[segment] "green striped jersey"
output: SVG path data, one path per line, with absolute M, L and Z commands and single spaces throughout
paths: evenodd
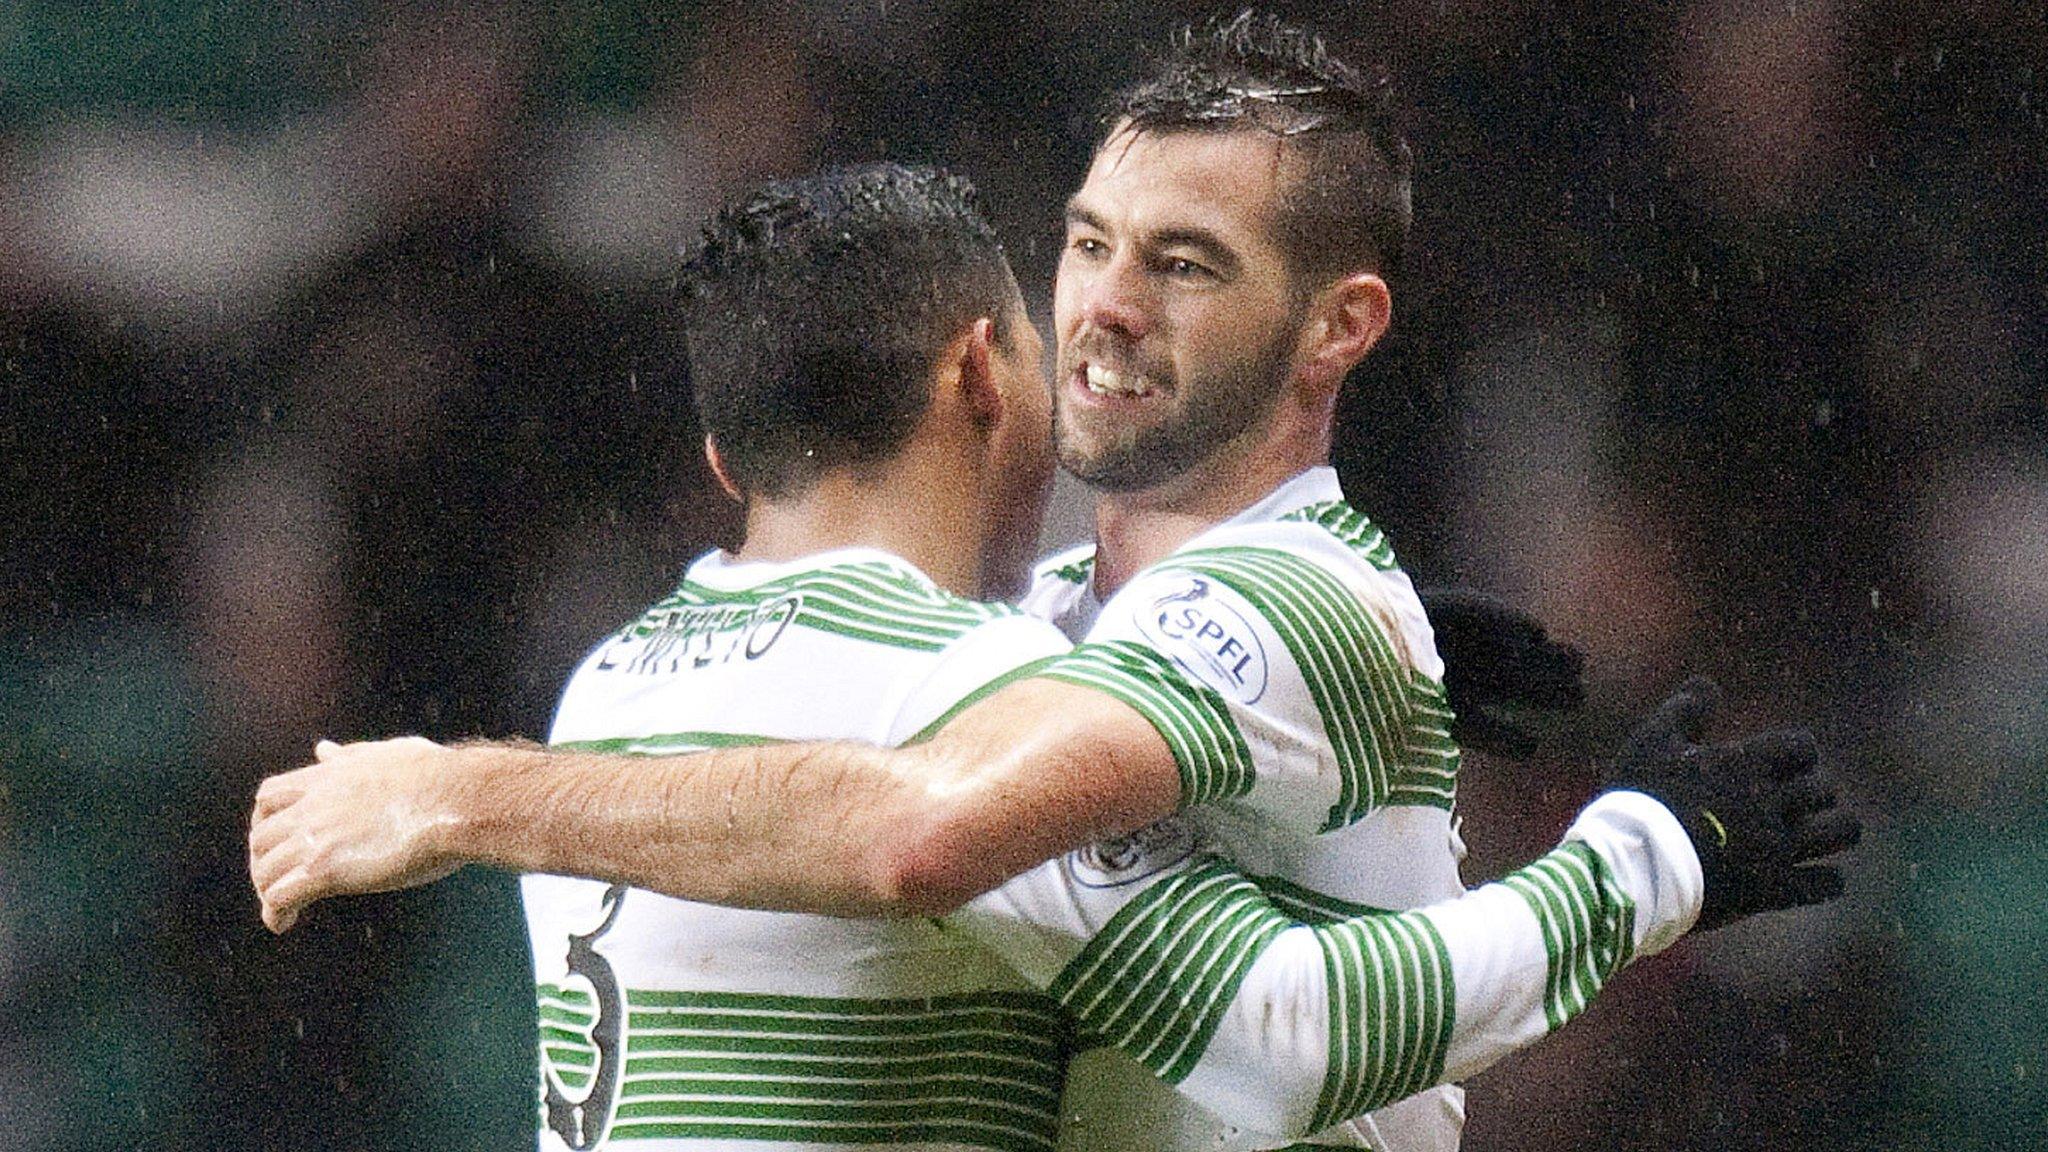
M 1344 502 L 1333 470 L 1317 467 L 1295 478 L 1246 511 L 1196 537 L 1101 603 L 1091 594 L 1092 549 L 1078 549 L 1044 562 L 1024 606 L 1082 642 L 1041 674 L 1107 691 L 1147 716 L 1172 747 L 1183 778 L 1183 797 L 1201 834 L 1298 917 L 1320 921 L 1365 910 L 1414 908 L 1460 895 L 1459 844 L 1451 817 L 1458 760 L 1441 682 L 1442 667 L 1421 605 L 1381 531 Z M 1092 1053 L 1075 1065 L 1065 1112 L 1077 1122 L 1070 1146 L 1115 1147 L 1099 1131 L 1134 1113 L 1167 1119 L 1178 1142 L 1128 1147 L 1217 1147 L 1211 1120 L 1164 1095 L 1123 1056 Z M 1382 1145 L 1404 1149 L 1455 1149 L 1463 1121 L 1460 1090 L 1442 1086 L 1426 1101 L 1403 1105 Z M 1428 976 L 1416 1006 L 1429 1030 L 1448 1028 L 1449 989 Z M 1343 1121 L 1342 1092 L 1334 1092 L 1322 1118 Z
M 1061 1143 L 1076 1148 L 1264 1148 L 1311 1131 L 1343 1143 L 1401 1150 L 1440 1130 L 1457 1096 L 1420 1090 L 1478 1069 L 1569 1019 L 1623 962 L 1668 944 L 1698 910 L 1698 865 L 1676 820 L 1647 797 L 1615 793 L 1590 806 L 1561 848 L 1501 884 L 1441 898 L 1415 913 L 1383 913 L 1336 892 L 1310 868 L 1286 875 L 1268 854 L 1255 881 L 1216 851 L 1230 831 L 1207 826 L 1236 800 L 1216 800 L 1129 836 L 1088 846 L 1016 877 L 939 923 L 869 922 L 708 908 L 622 887 L 548 876 L 524 881 L 541 1008 L 541 1146 L 727 1149 L 891 1147 L 908 1150 L 1050 1148 L 1063 1059 L 1073 1033 L 1122 1054 L 1059 1113 Z M 591 653 L 567 688 L 553 735 L 559 743 L 632 754 L 794 738 L 915 739 L 1000 684 L 1043 668 L 1066 644 L 1051 627 L 1013 611 L 957 601 L 884 554 L 854 550 L 775 567 L 700 560 L 683 588 Z M 1379 810 L 1314 838 L 1409 834 L 1427 825 L 1377 825 Z M 1387 800 L 1386 808 L 1450 834 L 1443 806 Z M 1175 676 L 1156 671 L 1147 716 L 1170 706 Z M 1116 1075 L 1143 1079 L 1111 1097 Z
M 1441 684 L 1442 665 L 1419 601 L 1378 528 L 1343 503 L 1332 469 L 1306 471 L 1245 512 L 1205 532 L 1133 579 L 1105 604 L 1094 600 L 1078 553 L 1048 560 L 1024 606 L 1082 641 L 1075 651 L 1039 673 L 1109 692 L 1144 714 L 1170 743 L 1183 778 L 1183 800 L 1238 865 L 1264 878 L 1306 914 L 1341 915 L 1361 909 L 1405 909 L 1459 894 L 1461 851 L 1451 821 L 1459 757 Z
M 714 907 L 582 879 L 530 875 L 523 883 L 540 1012 L 540 1131 L 542 1148 L 768 1149 L 876 1148 L 1050 1152 L 1070 1029 L 1066 1015 L 983 948 L 929 920 L 868 921 Z M 908 565 L 879 551 L 845 550 L 790 564 L 740 564 L 715 554 L 693 564 L 680 588 L 589 653 L 566 687 L 550 738 L 559 746 L 651 753 L 764 741 L 851 739 L 892 746 L 912 738 L 976 694 L 1068 646 L 1052 628 L 1010 609 L 949 596 Z

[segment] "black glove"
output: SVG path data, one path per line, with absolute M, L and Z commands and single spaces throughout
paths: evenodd
M 1662 801 L 1684 825 L 1704 867 L 1705 891 L 1698 929 L 1710 929 L 1755 913 L 1820 903 L 1840 896 L 1844 885 L 1838 867 L 1814 862 L 1851 846 L 1861 837 L 1858 817 L 1836 807 L 1836 789 L 1819 771 L 1813 734 L 1804 730 L 1772 731 L 1729 744 L 1702 745 L 1705 726 L 1721 697 L 1712 680 L 1696 676 L 1685 683 L 1632 733 L 1607 775 L 1606 787 L 1639 790 Z
M 1456 714 L 1451 733 L 1460 745 L 1522 759 L 1535 752 L 1537 733 L 1517 714 L 1530 710 L 1564 710 L 1583 703 L 1583 655 L 1575 647 L 1550 640 L 1540 622 L 1504 601 L 1484 593 L 1461 589 L 1437 589 L 1419 593 L 1444 663 L 1447 700 Z

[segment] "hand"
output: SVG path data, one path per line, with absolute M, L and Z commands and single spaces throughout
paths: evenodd
M 434 786 L 443 780 L 449 749 L 417 736 L 391 740 L 340 745 L 325 740 L 315 746 L 316 764 L 266 779 L 258 790 L 249 833 L 249 868 L 266 926 L 279 935 L 289 930 L 305 907 L 325 897 L 368 893 L 428 884 L 451 873 L 461 864 L 436 845 L 437 834 L 453 817 L 435 809 Z
M 1484 593 L 1461 589 L 1438 589 L 1419 593 L 1445 665 L 1445 692 L 1456 715 L 1451 734 L 1461 745 L 1522 759 L 1536 751 L 1536 732 L 1515 714 L 1527 710 L 1565 710 L 1584 703 L 1583 656 L 1575 647 L 1551 640 L 1540 622 L 1504 601 Z
M 1769 732 L 1730 744 L 1702 745 L 1706 723 L 1719 702 L 1720 691 L 1711 679 L 1694 676 L 1633 732 L 1608 774 L 1607 787 L 1639 790 L 1662 801 L 1685 827 L 1703 865 L 1705 894 L 1697 929 L 1711 929 L 1755 913 L 1821 903 L 1841 895 L 1844 885 L 1838 867 L 1815 862 L 1854 845 L 1861 835 L 1858 817 L 1837 807 L 1836 789 L 1817 768 L 1817 750 L 1812 733 L 1800 729 Z

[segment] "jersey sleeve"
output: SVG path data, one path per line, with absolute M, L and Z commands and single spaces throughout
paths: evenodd
M 1426 623 L 1404 574 L 1372 569 L 1305 528 L 1295 538 L 1180 552 L 1142 574 L 1108 602 L 1083 644 L 1039 674 L 1107 692 L 1142 713 L 1171 746 L 1181 775 L 1183 806 L 1236 801 L 1308 834 L 1343 827 L 1384 805 L 1406 803 L 1449 808 L 1454 798 L 1457 751 Z
M 1250 880 L 1204 851 L 1180 817 L 1041 866 L 978 898 L 952 918 L 1066 1006 L 1090 1043 L 1113 1045 L 1210 1112 L 1246 1131 L 1249 1148 L 1262 1136 L 1283 1142 L 1477 1071 L 1575 1018 L 1623 965 L 1675 942 L 1697 917 L 1702 885 L 1697 858 L 1676 819 L 1656 801 L 1635 793 L 1610 793 L 1588 806 L 1558 849 L 1503 880 L 1412 912 L 1370 914 L 1310 925 L 1289 918 Z
M 952 642 L 929 671 L 912 685 L 893 714 L 883 742 L 891 746 L 914 742 L 928 737 L 964 709 L 1007 684 L 1041 670 L 1049 661 L 1070 651 L 1071 643 L 1052 624 L 1021 614 L 1005 614 L 979 624 Z

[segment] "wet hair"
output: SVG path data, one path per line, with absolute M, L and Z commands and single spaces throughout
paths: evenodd
M 1185 132 L 1265 131 L 1279 137 L 1298 160 L 1292 181 L 1282 194 L 1276 225 L 1280 242 L 1296 275 L 1321 283 L 1365 269 L 1390 277 L 1397 273 L 1412 217 L 1410 151 L 1393 120 L 1392 83 L 1382 72 L 1369 76 L 1331 54 L 1320 34 L 1248 8 L 1231 18 L 1216 17 L 1198 29 L 1184 25 L 1145 76 L 1116 94 L 1103 115 L 1113 134 L 1123 124 L 1136 131 Z
M 1009 348 L 1017 288 L 1001 247 L 969 181 L 937 169 L 873 163 L 767 185 L 716 213 L 685 260 L 681 275 L 683 335 L 700 426 L 715 440 L 732 481 L 747 495 L 773 499 L 800 495 L 828 470 L 882 463 L 898 451 L 929 405 L 929 372 L 945 345 L 979 317 L 991 317 L 999 346 Z

